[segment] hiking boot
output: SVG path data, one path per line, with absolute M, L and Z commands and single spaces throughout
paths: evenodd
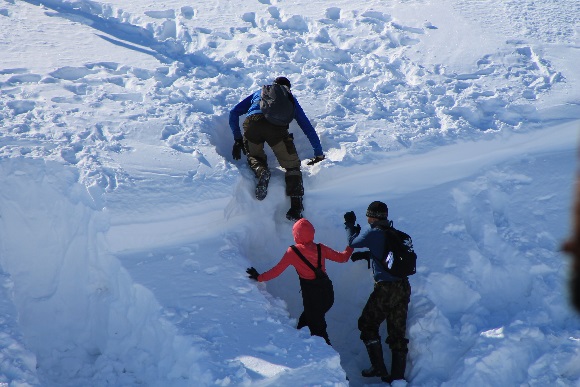
M 286 215 L 287 220 L 296 221 L 302 218 L 303 205 L 302 204 L 302 197 L 300 196 L 292 196 L 290 197 L 291 201 L 291 206 Z
M 260 175 L 255 189 L 255 195 L 257 200 L 263 200 L 267 195 L 268 190 L 268 186 L 271 175 L 270 171 L 268 169 L 264 169 Z
M 381 381 L 385 382 L 390 383 L 392 380 L 388 372 L 384 363 L 383 357 L 382 346 L 380 340 L 372 340 L 365 343 L 371 364 L 371 367 L 362 371 L 361 374 L 364 377 L 380 377 Z
M 392 361 L 391 376 L 392 380 L 404 380 L 404 376 L 406 367 L 406 362 L 407 352 L 401 351 L 392 351 Z

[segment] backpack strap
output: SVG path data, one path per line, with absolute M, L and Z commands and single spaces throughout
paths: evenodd
M 385 229 L 385 250 L 384 254 L 386 255 L 389 250 L 396 254 L 401 254 L 400 246 L 404 243 L 400 236 L 394 228 L 391 221 L 389 228 Z
M 390 240 L 388 239 L 394 237 L 398 239 L 398 236 L 392 231 L 393 229 L 393 222 L 389 221 L 388 225 L 379 228 L 383 231 L 384 242 L 383 247 L 383 258 L 382 256 L 383 260 L 389 252 L 392 251 L 392 244 Z
M 316 273 L 316 269 L 304 256 L 295 245 L 291 245 L 292 250 L 296 253 L 296 254 L 312 271 Z M 317 244 L 318 258 L 318 268 L 322 267 L 321 266 L 321 248 L 319 244 Z
M 399 238 L 398 236 L 393 230 L 393 222 L 389 221 L 388 225 L 379 228 L 383 233 L 384 242 L 383 243 L 383 253 L 381 257 L 373 257 L 388 273 L 390 270 L 386 265 L 384 261 L 390 252 L 396 253 L 392 250 L 396 245 L 391 238 L 395 238 L 398 242 Z M 369 265 L 370 267 L 370 260 Z

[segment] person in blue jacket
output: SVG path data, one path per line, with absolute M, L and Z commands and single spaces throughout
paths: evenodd
M 411 294 L 411 287 L 407 277 L 401 278 L 390 273 L 381 262 L 385 256 L 386 234 L 383 230 L 388 228 L 391 223 L 388 219 L 388 207 L 384 202 L 374 201 L 368 207 L 366 214 L 370 229 L 360 234 L 360 225 L 355 226 L 356 216 L 352 211 L 345 213 L 344 217 L 348 238 L 349 246 L 355 248 L 368 248 L 368 250 L 355 252 L 351 257 L 351 261 L 366 260 L 372 266 L 374 281 L 374 288 L 358 320 L 358 327 L 361 333 L 360 338 L 365 345 L 371 362 L 371 367 L 362 371 L 362 376 L 367 377 L 379 376 L 382 381 L 389 383 L 394 380 L 404 379 L 409 340 L 405 337 L 406 333 L 408 306 Z M 392 352 L 391 376 L 388 372 L 384 363 L 379 326 L 386 320 L 388 336 L 386 340 Z
M 266 197 L 268 184 L 271 174 L 268 167 L 266 155 L 264 151 L 264 142 L 270 146 L 280 165 L 285 171 L 286 195 L 290 197 L 291 206 L 286 215 L 287 218 L 294 221 L 302 218 L 304 190 L 301 169 L 301 161 L 297 153 L 293 139 L 293 135 L 288 132 L 289 125 L 274 125 L 267 120 L 260 109 L 261 90 L 258 90 L 241 101 L 230 111 L 229 122 L 234 138 L 232 154 L 234 160 L 240 160 L 242 152 L 247 155 L 248 163 L 257 178 L 256 193 L 256 198 L 261 201 Z M 277 77 L 274 82 L 287 88 L 294 104 L 294 118 L 312 145 L 315 157 L 308 162 L 309 165 L 319 162 L 325 158 L 319 138 L 315 130 L 295 96 L 290 93 L 291 83 L 286 77 Z M 243 135 L 240 128 L 239 119 L 242 114 L 247 116 L 243 123 Z

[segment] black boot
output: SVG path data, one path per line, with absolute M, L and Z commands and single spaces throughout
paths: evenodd
M 365 345 L 371 362 L 371 367 L 362 371 L 361 374 L 364 377 L 372 377 L 379 376 L 383 382 L 391 383 L 391 379 L 385 365 L 383 356 L 382 347 L 380 340 L 365 341 Z
M 255 190 L 255 195 L 258 200 L 263 200 L 267 195 L 268 190 L 268 186 L 271 175 L 270 171 L 267 169 L 263 169 L 258 177 L 258 181 Z
M 291 201 L 291 206 L 286 215 L 286 218 L 289 220 L 296 221 L 302 218 L 303 205 L 302 202 L 302 196 L 292 196 L 290 197 Z
M 392 380 L 399 380 L 404 379 L 404 377 L 406 366 L 406 361 L 407 353 L 402 351 L 392 351 L 392 366 L 391 370 L 392 376 Z

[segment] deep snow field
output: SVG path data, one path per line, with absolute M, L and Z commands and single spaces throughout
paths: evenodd
M 393 386 L 580 386 L 580 315 L 568 305 L 568 258 L 558 250 L 570 231 L 570 214 L 580 122 L 580 2 L 576 0 L 421 0 L 367 1 L 275 0 L 181 1 L 0 0 L 0 345 L 0 386 L 381 386 L 378 378 L 362 379 L 359 371 L 370 364 L 356 322 L 372 288 L 372 277 L 364 262 L 327 265 L 337 297 L 327 319 L 332 348 L 295 325 L 302 308 L 297 276 L 292 269 L 265 285 L 248 280 L 244 269 L 252 265 L 262 272 L 275 265 L 292 242 L 291 223 L 285 219 L 284 174 L 269 151 L 273 173 L 268 196 L 262 203 L 253 198 L 253 177 L 245 162 L 231 159 L 233 139 L 228 123 L 229 110 L 243 98 L 280 74 L 289 77 L 295 94 L 319 134 L 327 160 L 309 167 L 304 160 L 305 215 L 316 227 L 316 240 L 341 251 L 346 245 L 342 214 L 353 209 L 364 227 L 366 206 L 375 199 L 387 202 L 394 225 L 411 234 L 419 257 L 417 274 L 411 277 L 412 295 L 408 319 L 409 354 L 405 381 L 396 381 Z M 311 146 L 295 122 L 291 127 L 301 159 L 313 157 Z M 389 369 L 390 351 L 383 345 Z

